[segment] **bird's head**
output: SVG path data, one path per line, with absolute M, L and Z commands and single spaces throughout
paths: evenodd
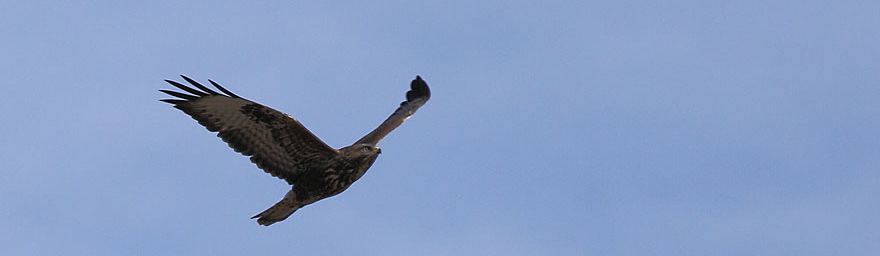
M 340 151 L 346 158 L 353 159 L 358 159 L 373 158 L 377 157 L 381 153 L 381 149 L 373 145 L 363 143 L 365 144 L 357 144 L 342 148 Z

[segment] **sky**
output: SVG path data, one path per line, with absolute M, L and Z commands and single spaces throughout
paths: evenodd
M 0 97 L 0 255 L 743 255 L 876 255 L 880 248 L 880 58 L 880 1 L 141 1 L 0 1 Z M 237 94 L 291 114 L 332 147 L 346 147 L 382 122 L 404 98 L 410 80 L 420 74 L 431 86 L 432 98 L 420 111 L 381 143 L 383 154 L 364 177 L 342 194 L 303 208 L 285 221 L 265 228 L 248 219 L 278 201 L 290 187 L 263 172 L 181 112 L 161 102 L 165 79 L 178 79 L 181 73 L 200 81 L 215 80 Z

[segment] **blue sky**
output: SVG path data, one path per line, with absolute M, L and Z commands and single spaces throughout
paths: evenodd
M 332 1 L 153 1 L 138 3 L 114 1 L 1 1 L 0 12 L 2 94 L 0 135 L 0 255 L 249 255 L 263 253 L 326 255 L 873 255 L 880 251 L 880 103 L 880 15 L 877 1 Z M 279 200 L 288 188 L 283 181 L 268 176 L 180 112 L 160 102 L 163 81 L 181 74 L 218 81 L 238 94 L 292 114 L 334 148 L 350 144 L 381 122 L 400 103 L 410 80 L 419 73 L 432 87 L 432 100 L 381 144 L 383 154 L 362 180 L 342 194 L 304 208 L 284 222 L 265 228 L 247 219 Z

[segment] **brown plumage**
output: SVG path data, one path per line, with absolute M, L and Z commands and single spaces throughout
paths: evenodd
M 195 88 L 170 80 L 164 81 L 188 93 L 165 90 L 159 90 L 177 98 L 160 100 L 171 104 L 193 118 L 212 132 L 218 132 L 218 136 L 237 152 L 247 156 L 261 169 L 273 176 L 283 179 L 293 187 L 282 200 L 266 210 L 254 216 L 259 224 L 267 226 L 285 219 L 301 207 L 340 193 L 361 177 L 373 163 L 381 152 L 377 145 L 379 141 L 400 125 L 426 103 L 430 96 L 428 85 L 418 76 L 412 82 L 405 101 L 378 127 L 350 146 L 334 149 L 322 141 L 295 119 L 281 112 L 238 96 L 213 81 L 208 81 L 221 92 L 213 90 L 185 76 L 181 77 Z

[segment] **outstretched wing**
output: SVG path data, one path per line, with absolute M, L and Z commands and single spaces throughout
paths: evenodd
M 250 157 L 251 161 L 266 172 L 293 184 L 302 173 L 310 169 L 319 168 L 339 153 L 330 147 L 309 131 L 299 122 L 286 114 L 252 101 L 239 97 L 213 81 L 208 81 L 223 93 L 215 91 L 183 75 L 182 78 L 197 88 L 193 88 L 168 79 L 164 81 L 190 94 L 167 90 L 159 90 L 178 99 L 162 99 L 161 101 L 172 104 L 196 120 L 210 131 L 215 132 L 237 152 Z
M 375 145 L 383 138 L 393 130 L 399 126 L 408 118 L 412 115 L 423 105 L 427 102 L 430 97 L 430 91 L 426 82 L 418 75 L 411 83 L 411 88 L 406 94 L 406 101 L 402 102 L 398 108 L 381 124 L 375 129 L 356 142 L 355 144 L 359 144 L 363 143 L 368 144 Z

